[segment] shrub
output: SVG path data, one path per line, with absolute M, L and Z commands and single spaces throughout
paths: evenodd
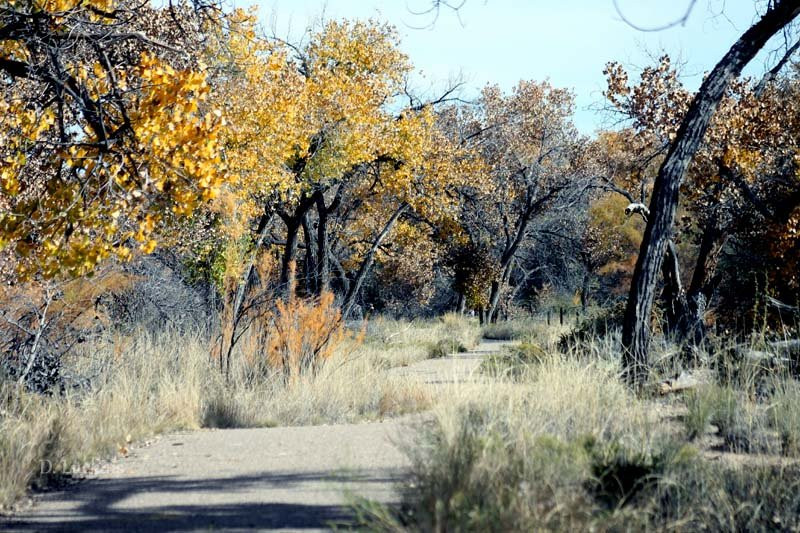
M 687 532 L 700 530 L 729 532 L 752 531 L 756 532 L 779 531 L 796 531 L 800 526 L 800 471 L 797 466 L 754 465 L 746 466 L 698 460 L 690 465 L 675 472 L 657 486 L 652 497 L 648 519 L 651 529 L 674 529 Z
M 456 340 L 452 339 L 440 339 L 429 346 L 428 353 L 428 358 L 440 358 L 447 357 L 454 354 L 468 352 L 467 348 Z
M 611 307 L 602 309 L 580 322 L 574 329 L 563 335 L 559 340 L 559 346 L 562 350 L 566 351 L 570 346 L 577 345 L 599 338 L 607 337 L 614 331 L 620 328 L 623 322 L 625 310 L 625 302 L 620 302 Z
M 506 320 L 484 325 L 482 329 L 482 334 L 485 339 L 492 340 L 519 340 L 531 336 L 540 324 L 534 318 L 517 318 L 519 319 Z
M 755 408 L 748 405 L 741 393 L 730 386 L 706 385 L 687 393 L 687 403 L 688 413 L 684 420 L 688 438 L 695 438 L 704 434 L 710 423 L 716 427 L 726 446 L 732 450 L 745 452 L 764 451 L 769 448 L 769 440 L 763 431 L 765 427 L 764 422 Z
M 683 421 L 688 439 L 692 440 L 703 436 L 708 429 L 714 412 L 714 406 L 708 397 L 710 387 L 701 387 L 703 388 L 688 391 L 685 398 L 688 413 L 684 416 Z
M 410 479 L 401 486 L 402 505 L 398 510 L 370 502 L 357 502 L 361 522 L 368 530 L 393 531 L 552 531 L 575 530 L 619 531 L 650 530 L 700 531 L 759 531 L 796 530 L 800 524 L 800 467 L 793 463 L 770 465 L 749 461 L 708 460 L 691 444 L 675 440 L 674 433 L 645 400 L 633 396 L 611 375 L 571 360 L 549 358 L 539 365 L 539 370 L 519 385 L 488 385 L 448 398 L 447 405 L 438 406 L 435 419 L 420 428 L 417 442 L 408 447 L 412 462 Z M 738 390 L 716 386 L 697 391 L 697 403 L 703 407 L 698 428 L 713 422 L 727 428 L 756 427 L 762 422 Z
M 439 358 L 449 356 L 453 354 L 466 352 L 475 347 L 480 339 L 480 334 L 474 320 L 458 314 L 448 313 L 437 320 L 434 329 L 434 340 L 428 344 L 428 358 Z
M 547 358 L 539 364 L 539 370 L 521 385 L 484 385 L 482 389 L 464 390 L 464 397 L 448 397 L 448 402 L 438 407 L 434 423 L 421 427 L 418 442 L 408 448 L 412 462 L 410 479 L 402 488 L 402 507 L 398 513 L 372 504 L 358 504 L 366 528 L 387 531 L 494 531 L 569 530 L 602 529 L 608 507 L 600 495 L 611 493 L 612 480 L 624 470 L 623 465 L 641 466 L 647 477 L 661 472 L 662 465 L 671 465 L 674 454 L 662 450 L 660 443 L 667 442 L 650 421 L 641 402 L 632 396 L 608 373 L 576 362 Z M 643 485 L 643 492 L 653 491 L 649 482 Z
M 494 377 L 506 377 L 514 380 L 518 380 L 525 376 L 527 372 L 546 361 L 552 355 L 537 344 L 530 342 L 524 342 L 520 344 L 506 347 L 502 352 L 496 354 L 492 354 L 482 361 L 480 371 Z
M 668 441 L 655 450 L 631 449 L 618 440 L 604 443 L 591 439 L 585 444 L 590 456 L 592 477 L 588 482 L 587 486 L 592 494 L 609 509 L 616 509 L 635 502 L 639 499 L 648 497 L 650 492 L 668 472 L 675 469 L 693 459 L 695 454 L 692 448 Z
M 307 300 L 295 297 L 290 290 L 290 296 L 287 302 L 278 301 L 272 323 L 273 327 L 267 338 L 267 357 L 271 366 L 280 370 L 286 380 L 296 381 L 303 372 L 317 370 L 321 361 L 329 359 L 348 336 L 341 319 L 341 312 L 334 304 L 334 294 L 326 291 L 317 299 Z

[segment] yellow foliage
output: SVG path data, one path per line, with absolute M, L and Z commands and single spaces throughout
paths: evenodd
M 157 244 L 155 235 L 166 216 L 185 216 L 215 197 L 224 176 L 217 135 L 221 120 L 218 112 L 201 112 L 199 108 L 209 95 L 204 73 L 190 70 L 176 70 L 159 58 L 144 53 L 135 67 L 120 66 L 114 74 L 120 86 L 128 87 L 126 118 L 110 102 L 103 110 L 111 121 L 127 122 L 131 132 L 109 145 L 97 137 L 97 132 L 85 125 L 82 140 L 62 151 L 40 150 L 34 162 L 25 157 L 34 147 L 48 145 L 57 134 L 54 108 L 29 108 L 13 86 L 0 95 L 0 245 L 13 247 L 18 277 L 25 279 L 35 274 L 48 278 L 60 275 L 79 276 L 92 271 L 100 261 L 112 255 L 128 260 L 134 248 L 150 253 Z M 72 65 L 73 74 L 84 82 L 88 90 L 104 95 L 112 91 L 105 72 L 96 65 Z

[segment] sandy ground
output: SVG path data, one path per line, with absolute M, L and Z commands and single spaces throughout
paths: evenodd
M 410 418 L 373 423 L 253 429 L 210 430 L 164 436 L 99 469 L 97 473 L 63 490 L 39 495 L 32 508 L 0 523 L 0 529 L 15 531 L 211 531 L 265 530 L 296 531 L 328 530 L 337 523 L 346 524 L 352 516 L 347 503 L 357 495 L 388 503 L 396 502 L 395 484 L 403 477 L 408 462 L 397 445 L 413 434 Z M 503 343 L 489 342 L 479 346 L 475 351 L 446 358 L 425 361 L 394 371 L 414 376 L 434 386 L 469 380 L 484 356 L 498 350 Z

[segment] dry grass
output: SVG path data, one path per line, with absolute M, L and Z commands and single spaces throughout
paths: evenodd
M 430 320 L 396 320 L 379 317 L 368 324 L 365 344 L 384 367 L 389 368 L 409 365 L 425 359 L 447 355 L 472 349 L 480 342 L 481 334 L 480 328 L 476 319 L 454 314 L 447 314 L 442 317 Z
M 518 318 L 491 324 L 487 324 L 482 327 L 482 334 L 484 338 L 492 340 L 509 340 L 530 341 L 534 339 L 538 342 L 551 347 L 565 333 L 570 332 L 572 325 L 567 325 L 561 326 L 557 324 L 547 325 L 546 321 L 540 317 L 529 317 L 527 318 Z
M 326 423 L 347 423 L 400 415 L 427 409 L 432 403 L 431 393 L 425 387 L 406 377 L 386 375 L 380 350 L 368 345 L 356 345 L 351 343 L 319 368 L 317 373 L 303 376 L 287 386 L 278 375 L 253 384 L 240 380 L 215 388 L 205 420 L 205 425 L 220 427 L 307 425 Z M 233 420 L 219 421 L 225 409 L 233 415 Z
M 635 395 L 620 383 L 614 338 L 592 339 L 563 353 L 547 348 L 550 335 L 543 340 L 527 333 L 528 344 L 512 350 L 484 367 L 496 379 L 451 389 L 445 401 L 434 408 L 435 419 L 418 427 L 416 440 L 406 444 L 412 465 L 410 481 L 400 487 L 403 501 L 400 512 L 367 501 L 356 506 L 367 529 L 390 531 L 695 530 L 744 531 L 797 530 L 800 526 L 800 466 L 795 459 L 799 432 L 800 392 L 797 382 L 778 369 L 760 377 L 760 387 L 744 367 L 732 381 L 730 371 L 714 374 L 719 380 L 669 400 Z M 664 345 L 662 356 L 674 349 Z M 675 419 L 675 413 L 689 413 Z
M 87 345 L 69 365 L 80 374 L 93 376 L 89 390 L 74 390 L 61 397 L 28 394 L 9 382 L 2 390 L 0 409 L 0 510 L 10 508 L 32 485 L 45 484 L 48 477 L 39 475 L 43 465 L 54 474 L 70 472 L 92 462 L 125 451 L 128 444 L 161 432 L 202 427 L 243 427 L 351 422 L 377 419 L 425 410 L 433 403 L 432 391 L 404 376 L 386 376 L 385 342 L 374 338 L 362 343 L 348 341 L 313 371 L 300 375 L 287 384 L 281 371 L 258 367 L 236 352 L 230 380 L 220 374 L 218 363 L 210 354 L 209 342 L 197 334 L 172 332 L 156 336 L 140 333 L 129 336 L 110 336 Z M 424 326 L 440 337 L 450 329 L 444 321 Z
M 101 343 L 85 350 L 92 360 L 78 360 L 78 366 L 110 368 L 96 377 L 90 391 L 73 391 L 62 397 L 30 395 L 10 384 L 6 386 L 0 419 L 0 508 L 8 508 L 22 495 L 30 484 L 46 483 L 46 479 L 39 475 L 43 470 L 58 474 L 81 468 L 87 463 L 124 451 L 128 443 L 163 431 L 198 427 L 203 405 L 203 389 L 208 357 L 205 343 L 195 336 L 154 339 L 140 334 L 121 357 L 111 344 Z

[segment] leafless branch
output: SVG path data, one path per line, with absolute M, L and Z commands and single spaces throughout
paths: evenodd
M 685 11 L 681 17 L 663 25 L 648 27 L 639 25 L 630 20 L 623 12 L 619 4 L 619 0 L 613 0 L 614 7 L 621 20 L 636 30 L 644 32 L 656 32 L 665 30 L 677 26 L 685 26 L 698 0 L 690 0 L 688 5 Z

